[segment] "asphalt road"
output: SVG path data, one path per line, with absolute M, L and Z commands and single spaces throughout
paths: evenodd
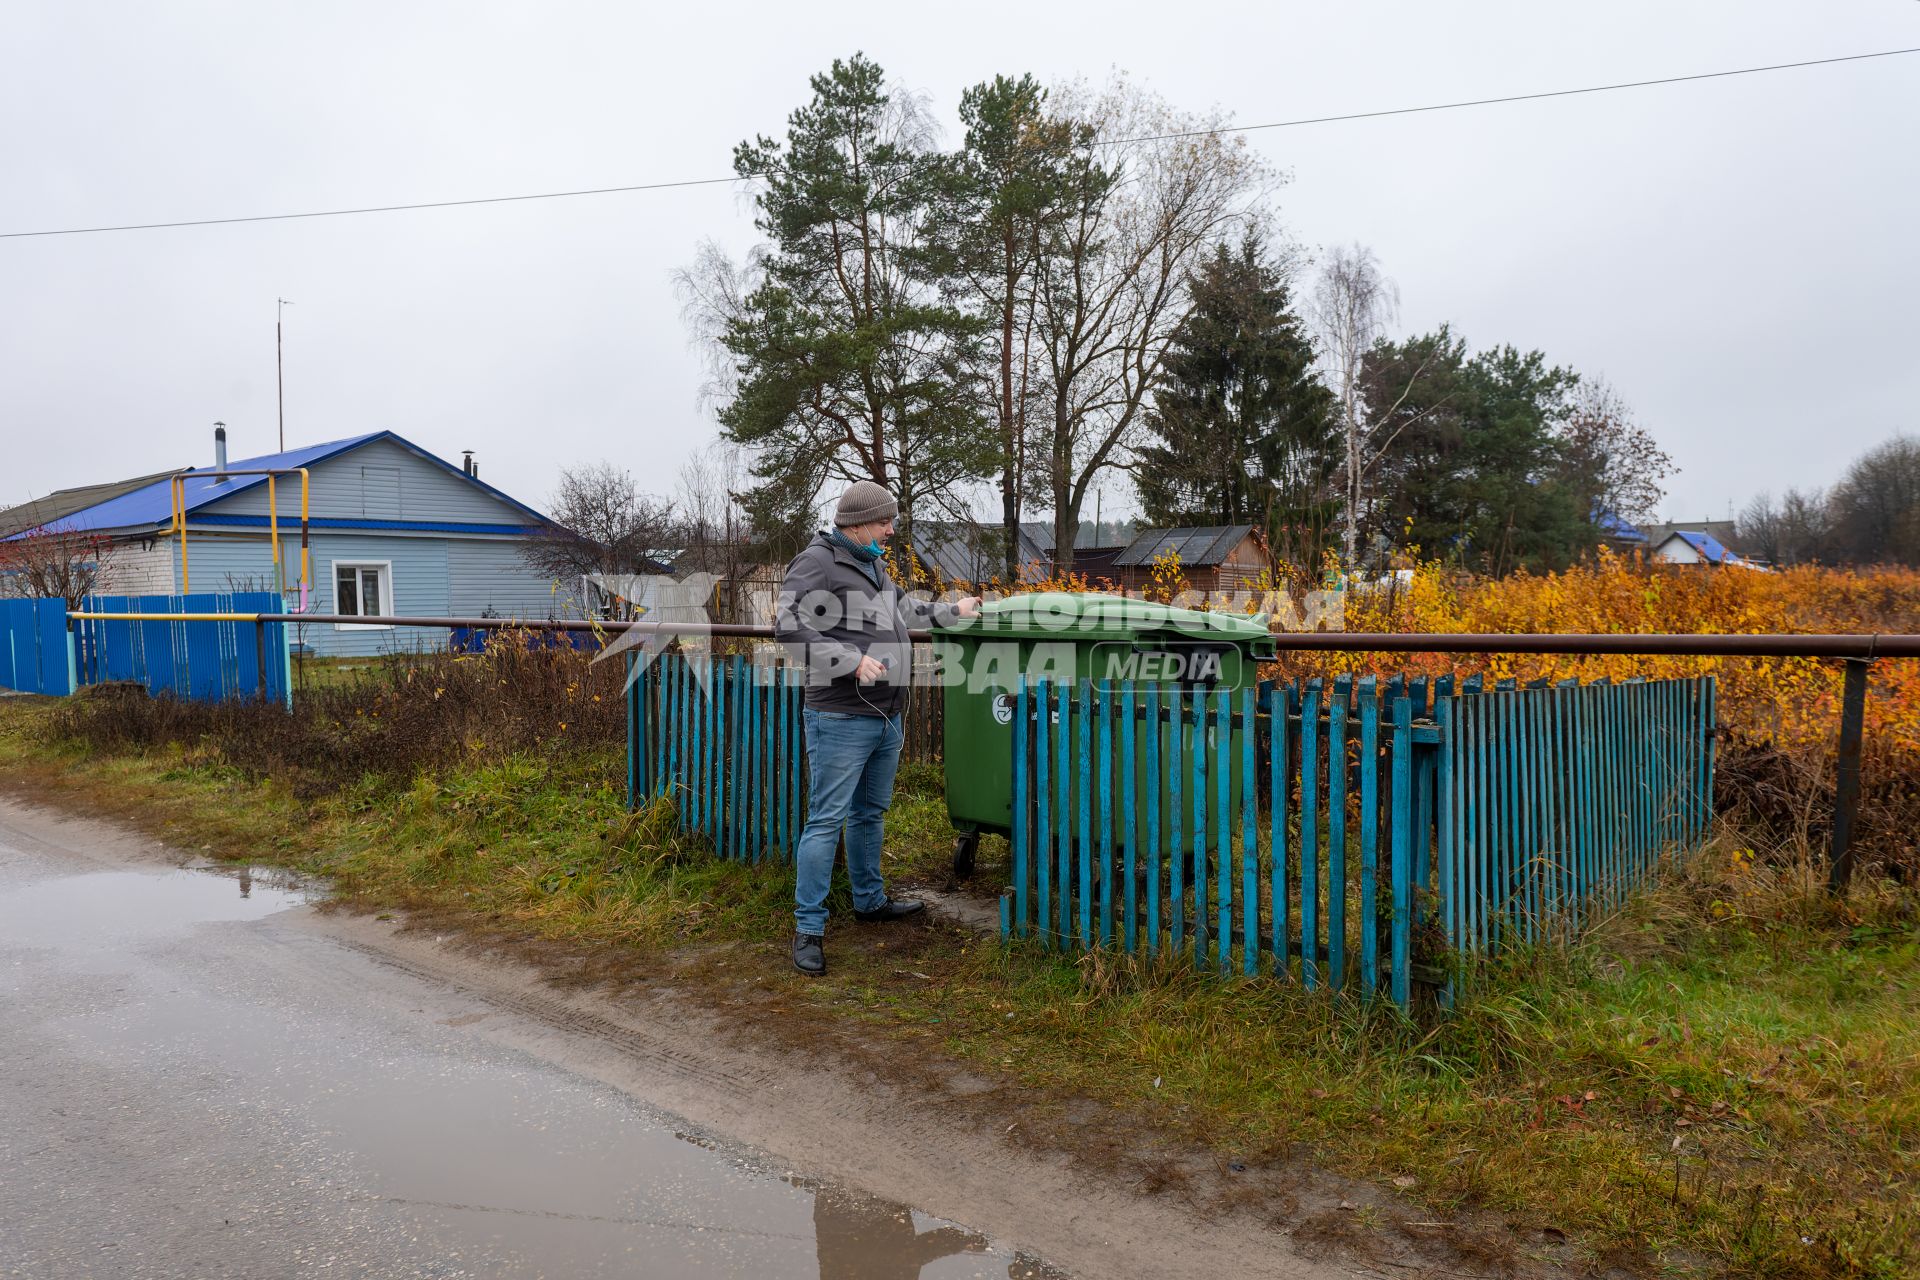
M 335 938 L 297 884 L 267 876 L 154 864 L 152 847 L 44 811 L 0 802 L 0 1277 L 678 1277 L 1027 1277 L 1045 1269 L 1010 1249 L 901 1205 L 795 1176 L 778 1161 L 693 1129 L 636 1095 L 478 1031 L 510 1015 Z

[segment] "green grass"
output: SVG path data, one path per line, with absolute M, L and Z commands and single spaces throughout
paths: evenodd
M 1920 1274 L 1914 1158 L 1920 1143 L 1920 968 L 1913 892 L 1871 883 L 1835 904 L 1806 872 L 1757 864 L 1746 850 L 1724 841 L 1574 947 L 1509 958 L 1451 1018 L 1421 1026 L 1384 1003 L 1368 1007 L 1258 980 L 1215 980 L 1178 965 L 1101 954 L 1076 961 L 947 929 L 830 938 L 831 975 L 811 985 L 788 977 L 782 963 L 792 883 L 779 869 L 723 863 L 676 834 L 666 806 L 628 815 L 613 751 L 487 758 L 401 786 L 369 780 L 314 801 L 246 776 L 194 744 L 139 754 L 93 754 L 46 736 L 44 703 L 0 703 L 0 764 L 17 784 L 125 815 L 175 840 L 331 877 L 346 900 L 553 944 L 647 973 L 669 970 L 718 1001 L 739 991 L 717 975 L 751 968 L 776 1035 L 843 1034 L 856 1025 L 900 1064 L 949 1061 L 1062 1098 L 1093 1097 L 1134 1123 L 1246 1162 L 1285 1161 L 1303 1149 L 1332 1168 L 1390 1183 L 1442 1215 L 1461 1207 L 1569 1233 L 1596 1258 L 1674 1271 L 1792 1277 Z M 889 875 L 902 882 L 944 880 L 951 843 L 935 769 L 907 767 L 889 827 Z M 983 884 L 1005 863 L 1003 843 L 982 849 Z M 1076 1141 L 1068 1124 L 1048 1137 Z

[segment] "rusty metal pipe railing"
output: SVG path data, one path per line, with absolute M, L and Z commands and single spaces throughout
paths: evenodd
M 1860 768 L 1867 676 L 1875 659 L 1920 659 L 1920 634 L 1762 634 L 1394 633 L 1277 633 L 1276 644 L 1290 651 L 1474 653 L 1839 659 L 1846 664 L 1839 735 L 1835 814 L 1830 844 L 1830 885 L 1835 892 L 1845 892 L 1853 868 L 1852 835 L 1860 791 Z M 741 624 L 458 617 L 319 614 L 111 614 L 75 613 L 68 616 L 126 621 L 211 621 L 572 632 L 628 632 L 752 639 L 777 639 L 772 627 Z M 933 632 L 910 631 L 913 642 L 931 642 Z
M 1281 650 L 1367 652 L 1525 653 L 1572 655 L 1743 657 L 1797 657 L 1870 662 L 1879 658 L 1920 658 L 1920 635 L 1876 633 L 1788 635 L 1784 634 L 1602 633 L 1383 633 L 1305 632 L 1274 634 Z M 260 614 L 140 613 L 101 614 L 74 612 L 71 617 L 125 620 L 218 621 L 363 625 L 422 628 L 593 632 L 636 631 L 735 638 L 776 639 L 773 627 L 743 624 L 602 620 L 293 613 Z M 917 630 L 907 633 L 914 642 L 930 642 L 935 633 Z M 1061 639 L 1072 639 L 1074 630 L 1062 630 Z
M 1766 634 L 1616 633 L 1600 634 L 1562 633 L 1516 634 L 1486 633 L 1301 633 L 1275 633 L 1274 640 L 1282 650 L 1369 652 L 1482 652 L 1598 655 L 1738 657 L 1800 657 L 1830 659 L 1920 658 L 1920 635 L 1870 633 L 1798 635 Z M 585 631 L 625 631 L 770 639 L 777 638 L 773 627 L 741 624 L 466 617 L 377 616 L 310 614 L 261 614 L 259 620 L 269 622 L 486 629 Z M 909 637 L 917 642 L 929 642 L 935 633 L 910 630 Z M 1072 639 L 1074 630 L 1062 630 L 1061 639 Z

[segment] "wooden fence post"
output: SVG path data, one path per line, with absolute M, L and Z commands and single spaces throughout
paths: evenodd
M 1392 997 L 1403 1009 L 1410 1006 L 1411 922 L 1413 830 L 1412 706 L 1408 697 L 1393 700 L 1392 779 L 1392 962 L 1391 983 Z

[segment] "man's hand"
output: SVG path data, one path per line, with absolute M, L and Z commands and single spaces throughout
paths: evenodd
M 974 617 L 980 613 L 982 598 L 976 595 L 962 598 L 954 603 L 954 608 L 957 616 L 964 618 Z
M 862 655 L 854 673 L 858 684 L 873 684 L 885 675 L 887 669 L 883 663 L 869 655 Z

